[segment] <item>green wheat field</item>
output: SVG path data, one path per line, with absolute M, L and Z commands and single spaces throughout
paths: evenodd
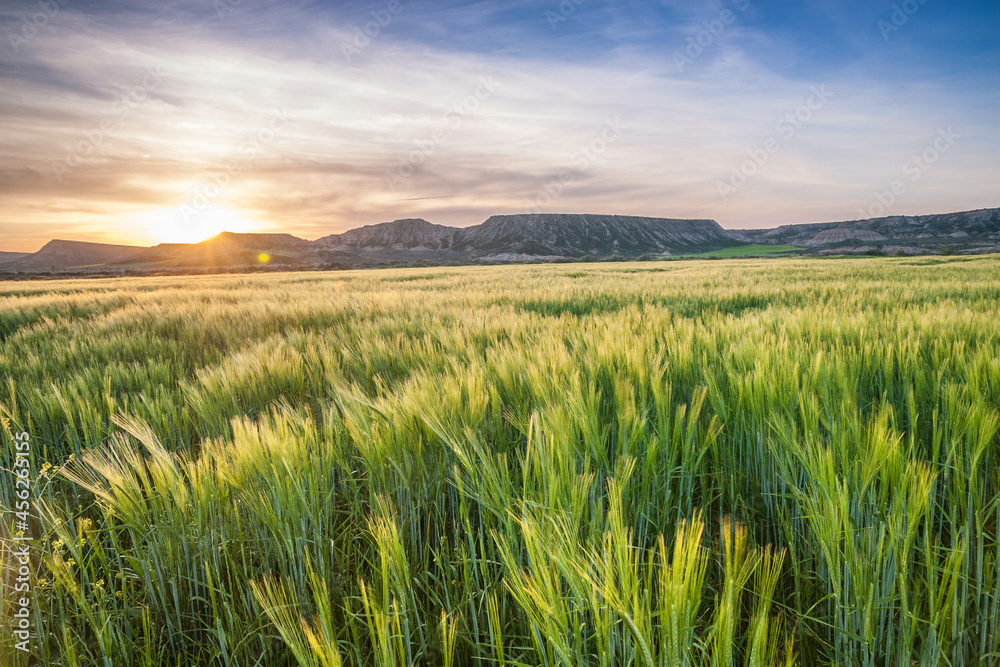
M 731 260 L 494 267 L 0 283 L 1 538 L 0 665 L 145 666 L 627 667 L 821 665 L 996 665 L 1000 655 L 1000 257 Z M 31 659 L 18 649 L 12 631 L 16 600 L 15 439 L 22 431 L 31 435 Z

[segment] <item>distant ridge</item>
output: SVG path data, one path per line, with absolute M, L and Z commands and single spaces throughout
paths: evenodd
M 311 246 L 311 242 L 285 233 L 243 233 L 223 232 L 195 245 L 202 248 L 254 250 L 293 251 L 307 251 Z
M 842 222 L 789 225 L 771 229 L 729 231 L 732 237 L 746 242 L 797 246 L 810 249 L 822 254 L 878 252 L 918 254 L 963 251 L 970 252 L 1000 252 L 1000 209 L 983 209 L 963 212 L 917 216 L 897 216 Z
M 459 230 L 455 228 L 434 224 L 422 219 L 403 219 L 395 221 L 366 226 L 319 239 L 315 243 L 328 248 L 369 248 L 402 250 L 418 248 L 432 250 L 449 248 L 453 237 Z
M 144 249 L 139 247 L 132 246 L 73 241 L 55 239 L 47 243 L 37 252 L 23 256 L 3 264 L 1 268 L 18 271 L 35 271 L 56 270 L 68 268 L 77 268 L 114 263 L 135 261 Z
M 857 221 L 787 225 L 772 229 L 726 230 L 713 220 L 687 220 L 631 216 L 582 214 L 526 214 L 493 216 L 478 226 L 460 228 L 438 225 L 415 217 L 361 227 L 310 241 L 289 234 L 239 233 L 225 232 L 197 244 L 161 244 L 151 248 L 53 239 L 35 253 L 0 253 L 0 272 L 5 273 L 208 270 L 267 266 L 290 267 L 362 268 L 383 266 L 434 265 L 629 258 L 648 256 L 664 257 L 710 252 L 754 244 L 789 246 L 798 254 L 881 254 L 1000 253 L 1000 208 L 925 216 L 897 216 Z
M 32 253 L 22 252 L 10 252 L 0 251 L 0 264 L 6 262 L 10 262 L 28 255 Z

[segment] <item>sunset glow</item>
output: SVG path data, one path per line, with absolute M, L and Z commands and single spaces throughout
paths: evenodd
M 137 221 L 146 232 L 146 236 L 154 243 L 197 243 L 225 231 L 241 233 L 256 231 L 260 225 L 238 211 L 208 205 L 202 212 L 185 215 L 185 211 L 177 209 L 159 209 L 137 217 Z

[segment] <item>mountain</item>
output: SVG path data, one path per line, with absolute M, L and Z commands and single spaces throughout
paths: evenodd
M 713 220 L 690 220 L 612 215 L 558 214 L 497 215 L 476 226 L 459 229 L 411 218 L 371 225 L 309 241 L 287 234 L 241 234 L 226 232 L 196 244 L 161 244 L 151 248 L 59 240 L 52 240 L 35 254 L 0 253 L 0 271 L 8 274 L 56 271 L 81 273 L 218 270 L 271 266 L 293 267 L 361 268 L 426 264 L 449 265 L 527 261 L 559 261 L 591 257 L 601 259 L 684 255 L 755 244 L 793 246 L 798 254 L 883 254 L 1000 253 L 1000 208 L 925 216 L 892 216 L 878 219 L 780 226 L 774 229 L 726 230 Z
M 466 250 L 479 257 L 510 255 L 549 257 L 618 256 L 635 257 L 645 254 L 665 255 L 725 248 L 736 244 L 719 224 L 710 220 L 683 220 L 607 215 L 526 214 L 493 216 L 481 225 L 463 230 L 455 239 L 455 250 Z
M 192 267 L 209 268 L 256 265 L 264 263 L 283 265 L 298 265 L 309 263 L 300 259 L 314 248 L 310 242 L 287 234 L 240 234 L 224 232 L 198 244 L 161 244 L 154 247 L 146 247 L 59 240 L 50 241 L 37 252 L 0 264 L 0 270 L 11 272 L 63 271 L 77 269 L 147 269 Z M 266 262 L 262 261 L 262 255 L 267 255 Z
M 219 252 L 243 251 L 248 250 L 274 252 L 299 252 L 308 251 L 312 246 L 311 242 L 288 234 L 239 233 L 223 232 L 211 238 L 196 244 L 196 247 Z
M 215 267 L 252 266 L 265 264 L 290 266 L 310 264 L 309 257 L 313 247 L 309 241 L 287 234 L 236 233 L 224 232 L 197 244 L 185 246 L 175 246 L 160 253 L 172 255 L 163 263 L 167 266 L 180 267 L 186 266 Z M 162 247 L 157 245 L 154 251 Z
M 422 219 L 404 219 L 396 221 L 361 227 L 339 234 L 327 236 L 314 242 L 318 247 L 333 248 L 348 248 L 390 250 L 436 250 L 449 248 L 458 229 L 430 223 Z
M 984 209 L 975 211 L 921 216 L 896 216 L 844 222 L 791 225 L 771 229 L 751 230 L 734 230 L 729 233 L 737 240 L 753 243 L 798 246 L 822 254 L 867 252 L 876 251 L 911 254 L 936 253 L 944 251 L 986 252 L 1000 252 L 1000 209 Z
M 89 267 L 111 263 L 131 262 L 137 259 L 143 248 L 131 246 L 61 240 L 51 240 L 35 253 L 24 256 L 4 264 L 2 268 L 7 271 L 42 271 Z

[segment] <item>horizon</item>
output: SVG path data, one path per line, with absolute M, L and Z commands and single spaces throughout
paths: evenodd
M 1000 5 L 983 1 L 950 4 L 919 0 L 900 2 L 743 0 L 645 3 L 591 0 L 415 3 L 410 0 L 335 3 L 298 0 L 275 7 L 255 0 L 108 3 L 102 0 L 17 0 L 0 8 L 3 149 L 0 153 L 0 251 L 33 252 L 52 239 L 144 246 L 205 240 L 219 233 L 283 233 L 313 239 L 395 219 L 415 218 L 459 228 L 477 225 L 498 211 L 554 213 L 568 208 L 598 214 L 716 220 L 726 230 L 991 209 L 1000 175 L 1000 71 Z
M 196 245 L 224 235 L 289 235 L 311 243 L 333 235 L 370 227 L 393 224 L 406 221 L 422 221 L 433 225 L 446 227 L 457 230 L 472 228 L 483 224 L 493 217 L 506 217 L 520 214 L 502 214 L 494 214 L 481 222 L 461 226 L 445 225 L 421 218 L 400 218 L 393 220 L 370 223 L 315 237 L 304 237 L 285 231 L 260 231 L 240 232 L 229 230 L 222 230 L 198 241 L 180 242 L 164 241 L 147 246 L 126 243 L 120 244 L 111 244 L 143 248 L 149 248 L 161 245 Z M 788 223 L 771 228 L 759 227 L 728 227 L 712 219 L 701 219 L 717 223 L 726 231 L 740 231 L 774 229 L 778 227 L 854 223 L 864 220 L 834 220 Z M 539 215 L 567 216 L 628 217 L 673 220 L 680 222 L 695 222 L 699 219 L 687 219 L 671 218 L 663 216 L 625 215 L 601 213 L 582 213 L 546 212 Z M 869 218 L 863 219 L 874 221 L 899 217 L 911 217 L 916 218 L 955 214 L 973 213 L 983 211 L 1000 210 L 999 206 L 982 209 L 973 209 L 962 211 L 935 212 L 926 214 L 882 216 L 878 218 Z M 12 252 L 22 252 L 30 254 L 53 242 L 95 243 L 102 244 L 106 242 L 87 239 L 53 238 L 43 243 L 39 248 L 33 251 L 8 251 Z

